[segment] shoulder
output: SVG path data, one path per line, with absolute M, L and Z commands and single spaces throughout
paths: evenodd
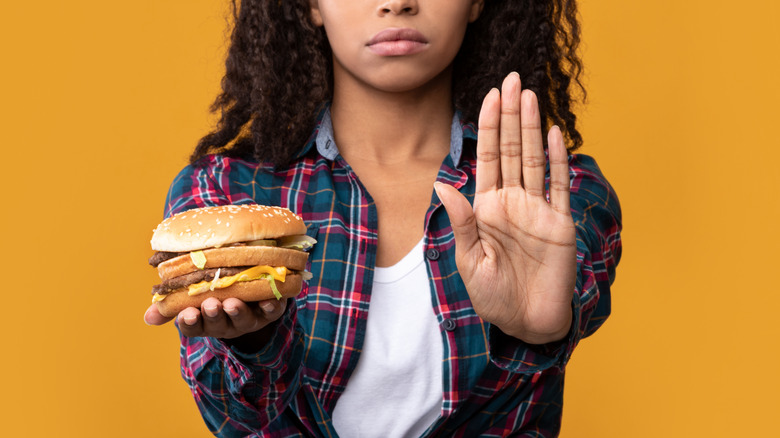
M 269 162 L 260 162 L 230 157 L 217 154 L 210 154 L 202 157 L 195 162 L 186 166 L 180 171 L 171 184 L 166 201 L 165 217 L 181 211 L 199 207 L 230 204 L 253 203 L 268 205 L 280 205 L 282 193 L 302 183 L 303 176 L 311 175 L 316 160 L 310 154 L 298 158 L 285 166 L 275 166 Z
M 171 184 L 167 195 L 165 211 L 166 217 L 184 210 L 200 207 L 260 201 L 252 199 L 252 182 L 256 176 L 262 182 L 262 175 L 267 175 L 274 169 L 270 165 L 211 154 L 204 156 L 195 162 L 187 165 L 176 175 Z
M 582 154 L 572 154 L 569 159 L 570 179 L 570 201 L 572 214 L 578 229 L 578 235 L 599 235 L 607 244 L 611 243 L 619 247 L 619 237 L 622 227 L 622 210 L 615 190 L 609 182 L 593 157 Z
M 601 194 L 616 197 L 614 189 L 609 182 L 594 158 L 588 155 L 582 154 L 571 154 L 569 157 L 569 168 L 572 194 L 583 192 L 583 194 L 591 193 L 596 194 Z

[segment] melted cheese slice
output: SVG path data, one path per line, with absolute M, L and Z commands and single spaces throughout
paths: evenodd
M 211 290 L 228 287 L 238 281 L 251 281 L 261 279 L 265 276 L 271 276 L 274 280 L 284 282 L 289 270 L 285 267 L 273 267 L 266 265 L 262 265 L 253 267 L 231 276 L 216 278 L 211 281 L 207 280 L 188 286 L 188 295 L 192 296 L 207 292 Z
M 290 271 L 285 267 L 273 267 L 266 265 L 260 265 L 245 270 L 235 275 L 224 277 L 218 277 L 211 281 L 207 280 L 188 286 L 188 295 L 192 296 L 204 293 L 215 289 L 228 287 L 238 281 L 251 281 L 261 279 L 268 275 L 277 281 L 285 282 L 286 276 Z M 164 300 L 168 294 L 155 294 L 153 297 L 152 302 L 155 303 Z

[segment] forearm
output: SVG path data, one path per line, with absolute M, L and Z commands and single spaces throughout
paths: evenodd
M 181 363 L 183 375 L 206 422 L 214 432 L 221 428 L 220 436 L 246 435 L 247 432 L 261 430 L 269 425 L 283 411 L 298 389 L 303 356 L 300 330 L 295 329 L 295 306 L 291 304 L 283 317 L 275 324 L 271 324 L 268 329 L 229 343 L 219 339 L 206 337 L 196 338 L 182 337 Z

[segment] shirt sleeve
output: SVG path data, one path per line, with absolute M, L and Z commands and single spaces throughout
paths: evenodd
M 296 323 L 297 312 L 295 301 L 291 300 L 284 315 L 278 322 L 274 335 L 268 344 L 252 355 L 239 351 L 217 338 L 180 336 L 181 372 L 209 429 L 217 436 L 250 436 L 265 427 L 278 417 L 294 396 L 300 384 L 303 354 L 302 334 Z M 178 174 L 170 188 L 166 202 L 165 217 L 197 207 L 229 204 L 231 198 L 219 184 L 220 177 L 226 170 L 219 160 L 211 158 L 211 162 L 187 167 Z
M 290 300 L 287 311 L 279 322 L 275 335 L 269 343 L 255 354 L 247 354 L 227 345 L 219 339 L 207 337 L 191 338 L 181 336 L 181 373 L 191 391 L 202 416 L 212 433 L 222 437 L 247 436 L 264 429 L 280 415 L 292 400 L 300 385 L 302 367 L 293 365 L 303 363 L 303 344 L 301 334 L 297 333 L 295 321 L 296 309 L 294 301 Z
M 605 321 L 611 310 L 610 288 L 615 279 L 616 267 L 620 259 L 622 246 L 620 236 L 622 225 L 621 209 L 616 193 L 603 175 L 594 159 L 586 155 L 575 155 L 569 157 L 570 179 L 570 206 L 576 229 L 577 263 L 577 277 L 572 301 L 573 321 L 568 335 L 563 340 L 543 345 L 530 345 L 507 335 L 494 326 L 489 326 L 489 346 L 491 360 L 499 367 L 510 371 L 524 373 L 535 373 L 553 366 L 564 368 L 579 341 L 595 332 Z

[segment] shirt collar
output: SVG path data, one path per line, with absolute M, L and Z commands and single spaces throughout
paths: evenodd
M 339 152 L 333 136 L 333 128 L 330 113 L 330 106 L 326 105 L 320 112 L 317 118 L 317 126 L 312 136 L 296 158 L 302 157 L 311 151 L 315 147 L 320 155 L 329 160 L 333 160 L 338 156 Z M 476 140 L 476 131 L 473 125 L 469 123 L 462 123 L 459 111 L 455 111 L 452 121 L 451 128 L 450 156 L 453 163 L 459 163 L 463 150 L 463 138 Z

